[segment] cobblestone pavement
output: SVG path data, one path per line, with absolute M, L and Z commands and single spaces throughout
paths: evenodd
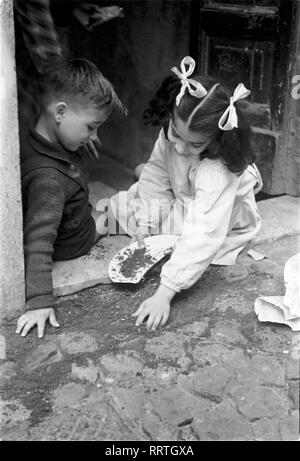
M 48 325 L 45 339 L 38 340 L 34 331 L 25 340 L 15 334 L 16 319 L 3 321 L 0 339 L 0 382 L 2 389 L 2 400 L 0 410 L 2 440 L 69 440 L 144 441 L 297 440 L 299 436 L 299 380 L 300 332 L 293 332 L 287 326 L 259 322 L 254 311 L 254 300 L 259 295 L 280 295 L 284 293 L 283 274 L 284 262 L 300 248 L 294 236 L 256 247 L 268 257 L 258 263 L 248 256 L 242 256 L 236 266 L 226 267 L 211 266 L 200 281 L 189 290 L 176 296 L 168 324 L 157 332 L 148 332 L 144 326 L 136 327 L 131 316 L 142 300 L 154 292 L 159 282 L 160 267 L 154 268 L 139 287 L 99 286 L 59 300 L 57 312 L 61 330 L 53 330 Z

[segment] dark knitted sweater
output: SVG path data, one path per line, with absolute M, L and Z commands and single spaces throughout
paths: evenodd
M 23 205 L 25 269 L 26 291 L 26 309 L 35 309 L 53 307 L 52 264 L 54 260 L 63 260 L 75 258 L 86 254 L 92 246 L 95 238 L 95 224 L 91 214 L 91 206 L 88 201 L 88 194 L 87 177 L 80 167 L 80 158 L 76 153 L 67 151 L 58 143 L 50 143 L 35 131 L 31 130 L 27 138 L 21 142 L 22 201 Z

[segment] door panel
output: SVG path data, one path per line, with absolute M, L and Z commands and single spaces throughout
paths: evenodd
M 246 40 L 225 39 L 217 37 L 210 37 L 206 35 L 203 38 L 203 42 L 210 53 L 201 53 L 204 59 L 203 66 L 204 73 L 209 73 L 218 74 L 221 80 L 227 82 L 233 89 L 239 82 L 243 82 L 251 90 L 250 101 L 255 102 L 271 104 L 273 72 L 274 43 L 265 41 L 261 42 Z

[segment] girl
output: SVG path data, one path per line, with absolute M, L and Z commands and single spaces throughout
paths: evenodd
M 147 122 L 162 127 L 150 158 L 143 169 L 139 180 L 126 192 L 121 192 L 110 199 L 114 216 L 127 233 L 134 236 L 139 242 L 147 235 L 159 233 L 180 234 L 171 257 L 164 265 L 161 272 L 161 283 L 155 294 L 143 302 L 133 315 L 137 317 L 135 325 L 140 325 L 148 316 L 147 329 L 154 330 L 168 321 L 170 304 L 175 294 L 190 287 L 199 279 L 210 263 L 224 265 L 234 264 L 239 253 L 260 229 L 261 221 L 254 196 L 262 187 L 261 177 L 254 163 L 254 156 L 250 144 L 250 129 L 238 102 L 251 94 L 240 82 L 232 96 L 224 85 L 208 76 L 189 78 L 195 68 L 195 61 L 190 57 L 185 57 L 181 63 L 181 72 L 176 68 L 171 68 L 177 77 L 168 77 L 161 86 L 144 115 Z

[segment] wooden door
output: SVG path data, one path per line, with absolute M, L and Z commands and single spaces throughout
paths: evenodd
M 285 122 L 287 101 L 289 89 L 289 73 L 290 51 L 295 13 L 295 2 L 291 0 L 242 0 L 238 1 L 230 0 L 225 1 L 217 0 L 194 0 L 193 5 L 191 40 L 191 54 L 197 57 L 199 72 L 212 74 L 224 81 L 233 89 L 239 82 L 243 82 L 251 91 L 250 101 L 255 104 L 248 106 L 249 115 L 254 132 L 254 143 L 257 154 L 257 163 L 261 171 L 264 182 L 264 192 L 271 194 L 277 194 L 284 193 L 284 178 L 275 179 L 278 175 L 276 169 L 285 156 Z

